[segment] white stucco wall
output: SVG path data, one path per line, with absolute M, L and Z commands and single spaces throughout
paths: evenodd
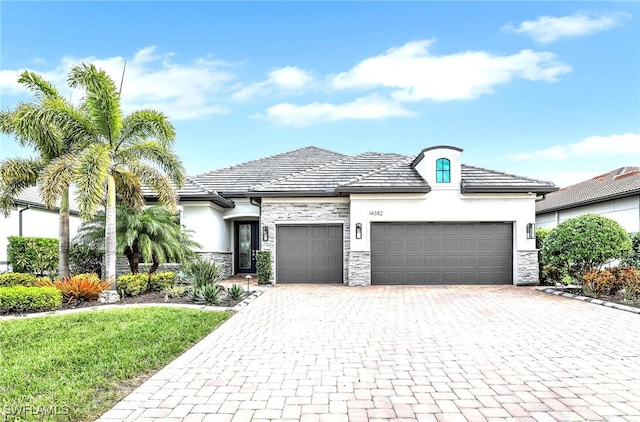
M 628 232 L 640 232 L 640 195 L 631 197 L 623 198 L 585 206 L 543 214 L 536 216 L 536 226 L 539 228 L 545 228 L 550 229 L 567 220 L 587 213 L 595 213 L 614 220 L 621 224 L 624 229 Z
M 181 204 L 182 208 L 181 224 L 187 229 L 192 231 L 192 238 L 201 245 L 200 251 L 213 252 L 232 252 L 231 233 L 231 222 L 224 220 L 224 209 L 209 202 L 186 202 Z
M 23 222 L 22 225 L 22 235 L 26 237 L 36 237 L 59 238 L 59 216 L 58 211 L 35 208 L 30 208 L 22 213 Z M 0 272 L 8 270 L 7 257 L 8 236 L 19 236 L 19 210 L 13 210 L 8 217 L 0 216 Z M 70 238 L 74 237 L 81 223 L 79 216 L 70 215 L 69 222 Z M 17 209 L 22 209 L 22 206 Z

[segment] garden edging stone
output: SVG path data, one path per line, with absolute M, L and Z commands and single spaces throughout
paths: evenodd
M 550 287 L 540 287 L 536 289 L 536 290 L 568 298 L 582 301 L 594 304 L 612 308 L 633 313 L 640 314 L 640 308 L 625 305 L 584 296 L 566 292 Z
M 105 310 L 133 308 L 148 307 L 169 307 L 195 309 L 209 311 L 240 311 L 262 294 L 263 290 L 253 290 L 250 295 L 232 307 L 223 307 L 191 304 L 179 303 L 149 303 L 113 305 L 105 305 L 95 306 L 73 309 L 59 310 L 36 313 L 29 313 L 18 315 L 14 315 L 0 316 L 0 321 L 48 316 L 61 315 L 83 312 Z

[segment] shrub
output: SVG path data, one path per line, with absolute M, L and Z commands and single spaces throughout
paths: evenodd
M 33 237 L 8 236 L 9 243 L 7 249 L 8 260 L 15 272 L 30 273 L 39 275 L 52 274 L 56 274 L 58 263 L 58 239 Z
M 77 275 L 70 278 L 66 278 L 52 282 L 49 280 L 40 280 L 36 281 L 36 285 L 43 287 L 53 287 L 59 290 L 68 302 L 83 300 L 93 300 L 97 299 L 100 293 L 110 288 L 111 283 L 107 281 L 101 281 L 95 273 Z
M 627 267 L 622 269 L 621 274 L 621 283 L 623 292 L 625 297 L 629 299 L 635 299 L 640 297 L 640 268 Z
M 634 267 L 640 267 L 640 232 L 633 233 L 629 233 L 630 238 L 632 246 L 631 250 L 627 256 L 622 260 L 621 264 L 624 265 Z
M 271 280 L 272 271 L 271 258 L 271 250 L 258 250 L 257 253 L 257 260 L 256 264 L 257 268 L 258 284 L 269 284 Z
M 242 298 L 244 294 L 244 290 L 241 286 L 237 284 L 233 284 L 228 290 L 227 292 L 229 297 L 233 300 L 238 300 Z
M 12 272 L 7 272 L 9 273 L 0 274 L 0 287 L 25 286 L 27 287 L 31 286 L 35 286 L 35 282 L 37 277 L 32 274 L 28 273 Z
M 75 274 L 94 273 L 101 274 L 102 270 L 102 263 L 104 255 L 103 251 L 95 249 L 83 244 L 71 244 L 69 252 L 69 265 L 71 274 Z
M 220 277 L 219 270 L 215 263 L 203 259 L 199 259 L 188 263 L 185 267 L 185 273 L 187 277 L 196 289 L 205 285 L 214 285 L 219 281 Z
M 541 249 L 545 239 L 551 230 L 549 229 L 538 228 L 535 230 L 536 238 L 536 249 L 538 249 L 538 261 L 540 281 L 541 285 L 549 285 L 554 283 L 559 277 L 555 272 L 555 268 L 548 266 L 546 268 L 542 261 L 542 256 Z
M 59 290 L 51 287 L 35 287 L 15 286 L 13 287 L 0 287 L 0 312 L 19 312 L 17 313 L 47 311 L 55 309 L 60 307 L 62 303 L 62 295 Z
M 221 289 L 217 284 L 205 284 L 199 287 L 195 288 L 192 293 L 193 299 L 196 303 L 204 304 L 210 306 L 215 306 L 220 303 Z
M 619 279 L 617 275 L 617 271 L 610 269 L 603 270 L 591 270 L 585 273 L 582 279 L 582 283 L 584 292 L 586 294 L 597 296 L 604 295 L 609 295 L 616 292 L 619 286 Z
M 183 286 L 172 286 L 161 291 L 164 293 L 169 297 L 180 297 L 184 296 L 187 292 L 187 288 Z
M 631 240 L 620 224 L 615 221 L 596 214 L 585 214 L 578 217 L 565 221 L 551 231 L 545 239 L 542 248 L 543 265 L 554 267 L 570 276 L 573 280 L 581 280 L 583 275 L 588 271 L 599 267 L 612 260 L 626 256 L 631 248 Z
M 155 291 L 163 291 L 176 285 L 177 275 L 173 272 L 158 272 L 150 275 L 149 280 L 149 284 L 150 290 Z
M 117 282 L 117 288 L 122 291 L 123 295 L 132 296 L 136 296 L 141 294 L 147 291 L 149 287 L 149 274 L 126 274 L 118 277 Z

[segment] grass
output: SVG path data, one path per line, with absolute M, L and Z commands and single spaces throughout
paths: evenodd
M 231 312 L 219 312 L 158 307 L 99 311 L 20 320 L 0 321 L 0 421 L 66 421 L 93 420 L 111 407 L 145 378 L 171 361 L 231 316 Z

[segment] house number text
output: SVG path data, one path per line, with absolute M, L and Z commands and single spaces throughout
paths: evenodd
M 383 216 L 383 211 L 379 210 L 371 210 L 370 212 L 369 210 L 369 215 L 372 216 Z

